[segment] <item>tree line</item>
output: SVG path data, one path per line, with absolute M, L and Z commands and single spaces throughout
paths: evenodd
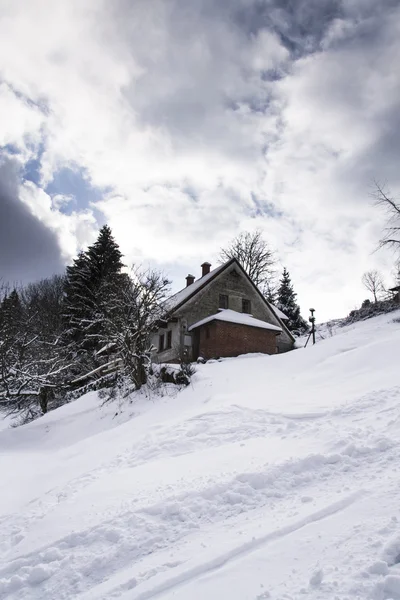
M 13 290 L 0 289 L 0 409 L 12 414 L 22 413 L 25 421 L 47 412 L 92 389 L 107 389 L 113 394 L 124 385 L 127 393 L 141 388 L 147 381 L 152 369 L 150 339 L 162 314 L 162 304 L 168 295 L 170 282 L 158 271 L 135 268 L 128 273 L 124 267 L 122 255 L 109 227 L 105 225 L 100 231 L 97 240 L 77 257 L 67 268 L 64 275 L 57 275 Z M 242 233 L 225 249 L 221 251 L 221 261 L 236 257 L 265 296 L 288 316 L 287 326 L 293 331 L 303 331 L 308 327 L 301 315 L 288 271 L 284 268 L 280 282 L 275 284 L 275 258 L 259 231 Z
M 160 316 L 160 307 L 169 290 L 169 281 L 159 272 L 137 268 L 128 273 L 123 271 L 122 255 L 109 227 L 105 225 L 100 231 L 96 242 L 80 253 L 63 275 L 59 275 L 9 291 L 4 286 L 0 298 L 0 408 L 10 414 L 23 414 L 26 421 L 50 410 L 91 389 L 105 387 L 113 389 L 123 380 L 128 381 L 133 389 L 140 389 L 147 379 L 150 366 L 150 334 Z

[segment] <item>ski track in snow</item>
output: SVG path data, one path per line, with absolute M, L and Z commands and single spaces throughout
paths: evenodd
M 307 517 L 300 520 L 292 524 L 245 543 L 205 563 L 199 565 L 181 573 L 162 583 L 151 588 L 150 590 L 137 593 L 132 595 L 132 600 L 147 600 L 159 596 L 163 591 L 168 591 L 177 586 L 183 584 L 209 572 L 220 568 L 229 562 L 244 556 L 256 550 L 262 546 L 274 540 L 289 535 L 310 523 L 319 521 L 336 513 L 346 508 L 363 495 L 363 492 L 358 492 L 328 506 L 322 510 L 311 514 Z
M 77 581 L 86 581 L 87 586 L 97 583 L 109 574 L 157 550 L 165 549 L 206 524 L 219 522 L 256 509 L 268 507 L 274 511 L 295 492 L 307 500 L 308 489 L 318 484 L 319 493 L 325 489 L 328 494 L 334 480 L 340 491 L 340 481 L 344 474 L 352 473 L 353 482 L 363 481 L 363 470 L 370 468 L 370 462 L 365 462 L 365 456 L 381 470 L 398 457 L 398 448 L 383 437 L 366 441 L 362 439 L 365 432 L 356 430 L 346 436 L 346 445 L 342 450 L 328 455 L 316 454 L 258 471 L 241 473 L 223 483 L 212 482 L 200 490 L 167 497 L 160 502 L 137 510 L 128 510 L 93 528 L 69 535 L 49 547 L 10 562 L 6 568 L 0 570 L 0 578 L 3 582 L 3 593 L 16 591 L 19 598 L 29 597 L 29 586 L 42 583 L 43 593 L 52 595 L 58 574 L 64 581 L 68 573 L 69 587 L 61 592 L 59 598 L 73 598 Z M 226 419 L 232 414 L 228 412 L 206 414 L 189 422 L 187 427 L 175 432 L 173 441 L 171 431 L 164 431 L 155 450 L 151 448 L 150 457 L 171 452 L 173 456 L 183 452 L 187 453 L 204 444 L 230 442 L 234 439 L 245 440 L 251 437 L 268 434 L 265 429 L 271 429 L 271 419 L 260 411 L 250 411 L 251 419 L 247 422 L 243 419 L 245 411 L 236 409 L 227 428 Z M 107 469 L 113 470 L 118 466 L 136 466 L 146 459 L 146 445 L 131 454 L 120 457 L 96 473 L 83 476 L 63 490 L 55 490 L 44 507 L 43 500 L 25 520 L 30 524 L 33 518 L 39 519 L 61 501 L 68 501 L 81 489 L 97 478 Z M 271 418 L 278 432 L 285 431 L 285 435 L 298 436 L 299 432 L 283 419 Z M 338 418 L 343 413 L 359 415 L 362 409 L 358 406 L 335 411 Z M 230 555 L 211 561 L 210 568 L 228 560 Z M 214 418 L 216 423 L 211 438 L 204 438 L 204 432 L 209 431 Z M 360 400 L 362 408 L 376 401 L 376 397 Z M 309 420 L 300 422 L 302 430 L 312 427 Z M 252 548 L 255 544 L 251 542 L 242 546 L 244 550 Z M 189 437 L 189 447 L 183 443 L 182 437 Z M 343 503 L 333 503 L 333 511 Z M 305 519 L 297 526 L 302 526 L 309 521 Z M 139 595 L 140 600 L 152 596 Z M 203 566 L 193 573 L 202 572 Z M 356 441 L 349 444 L 349 438 Z
M 287 401 L 280 413 L 275 402 L 273 408 L 263 408 L 262 396 L 257 409 L 236 397 L 215 406 L 211 400 L 199 405 L 197 412 L 146 426 L 146 435 L 135 430 L 134 437 L 114 453 L 102 455 L 93 467 L 66 478 L 63 484 L 54 486 L 49 482 L 46 492 L 34 497 L 20 509 L 0 516 L 0 597 L 12 600 L 52 600 L 117 598 L 141 600 L 172 594 L 174 590 L 243 560 L 280 540 L 288 539 L 311 526 L 352 510 L 365 498 L 372 498 L 379 493 L 395 497 L 399 481 L 400 439 L 400 385 L 386 385 L 383 377 L 380 388 L 344 401 L 331 408 L 292 409 Z M 295 594 L 289 590 L 275 594 L 266 590 L 246 597 L 252 600 L 271 597 L 282 599 L 311 598 L 400 600 L 400 533 L 394 515 L 384 515 L 390 523 L 367 538 L 368 555 L 354 582 L 336 589 L 329 570 L 316 569 L 310 576 L 310 584 Z M 108 503 L 103 483 L 112 486 L 130 482 L 123 496 L 115 503 Z M 93 506 L 88 522 L 64 523 L 81 503 L 86 512 Z M 198 560 L 197 551 L 204 539 L 211 550 L 205 560 Z M 357 345 L 343 345 L 338 355 L 357 352 Z M 233 540 L 228 549 L 220 547 L 224 532 Z M 63 529 L 41 531 L 61 519 Z M 259 524 L 258 534 L 247 539 L 254 522 Z M 217 377 L 216 368 L 229 369 L 229 363 L 209 366 Z M 105 495 L 104 506 L 93 501 L 96 494 Z M 204 377 L 203 399 L 209 391 L 209 379 Z M 76 461 L 73 450 L 59 456 Z M 147 474 L 153 472 L 161 477 L 147 480 Z M 336 385 L 334 369 L 330 385 Z M 92 443 L 102 443 L 100 434 Z M 268 453 L 276 448 L 277 456 Z

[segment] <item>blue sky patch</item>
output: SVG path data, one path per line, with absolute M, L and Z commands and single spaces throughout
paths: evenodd
M 54 174 L 53 180 L 47 186 L 45 190 L 50 196 L 54 196 L 58 194 L 65 196 L 71 197 L 72 200 L 59 208 L 64 214 L 70 214 L 75 210 L 81 211 L 90 207 L 93 208 L 92 204 L 102 199 L 111 189 L 103 189 L 92 186 L 89 179 L 86 174 L 84 169 L 73 169 L 65 167 Z

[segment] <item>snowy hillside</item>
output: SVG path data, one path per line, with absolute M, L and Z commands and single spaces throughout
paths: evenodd
M 190 387 L 179 393 L 149 399 L 143 396 L 121 412 L 116 404 L 101 407 L 94 393 L 55 411 L 25 427 L 0 431 L 0 598 L 19 600 L 142 600 L 155 598 L 163 600 L 360 599 L 400 599 L 400 311 L 335 330 L 336 334 L 315 345 L 280 356 L 249 356 L 200 365 Z

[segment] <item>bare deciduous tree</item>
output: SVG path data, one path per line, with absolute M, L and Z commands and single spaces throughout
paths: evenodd
M 146 271 L 135 269 L 130 277 L 126 277 L 124 284 L 115 298 L 115 303 L 111 300 L 102 310 L 103 323 L 105 332 L 104 347 L 110 349 L 110 359 L 118 371 L 127 377 L 133 384 L 135 389 L 140 389 L 147 379 L 147 371 L 151 364 L 151 336 L 162 313 L 161 306 L 169 289 L 170 282 L 159 272 L 150 270 Z
M 63 379 L 64 373 L 67 368 L 63 355 L 59 348 L 57 336 L 44 333 L 38 325 L 37 312 L 30 310 L 30 306 L 23 306 L 17 291 L 13 290 L 9 296 L 4 299 L 0 306 L 0 410 L 10 414 L 23 414 L 26 420 L 47 412 L 50 404 L 54 409 L 55 393 L 63 387 Z
M 381 295 L 385 292 L 385 288 L 381 274 L 376 270 L 372 270 L 364 273 L 362 277 L 362 282 L 364 286 L 368 291 L 372 293 L 375 304 Z
M 379 247 L 388 247 L 392 249 L 400 256 L 400 203 L 391 197 L 389 193 L 379 183 L 375 182 L 375 189 L 374 196 L 376 205 L 383 208 L 387 215 L 387 221 L 382 238 L 379 243 Z
M 233 239 L 226 248 L 221 249 L 219 257 L 221 264 L 232 258 L 236 258 L 248 274 L 253 281 L 262 291 L 271 289 L 275 275 L 274 267 L 276 262 L 273 252 L 263 238 L 261 229 L 254 232 L 243 232 Z

